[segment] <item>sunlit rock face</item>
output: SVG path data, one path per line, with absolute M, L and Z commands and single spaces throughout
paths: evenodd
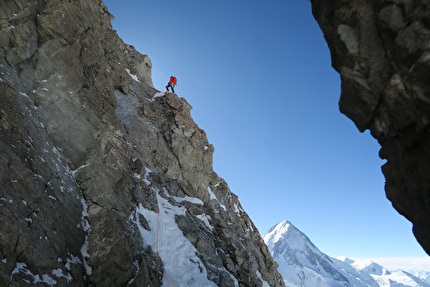
M 112 17 L 100 0 L 13 0 L 0 3 L 0 286 L 153 286 L 230 286 L 285 286 L 273 260 L 256 228 L 226 183 L 212 169 L 213 146 L 208 142 L 205 132 L 199 128 L 190 116 L 191 107 L 186 100 L 174 94 L 159 93 L 152 84 L 150 59 L 122 41 L 112 29 L 110 22 Z
M 360 131 L 369 130 L 381 145 L 380 156 L 387 161 L 382 168 L 386 181 L 386 194 L 396 210 L 413 223 L 413 231 L 418 241 L 426 251 L 430 253 L 430 135 L 429 127 L 430 117 L 430 2 L 406 0 L 392 1 L 373 0 L 365 1 L 338 1 L 312 0 L 313 13 L 323 32 L 331 53 L 333 67 L 339 72 L 341 79 L 341 95 L 339 103 L 340 110 L 354 122 Z

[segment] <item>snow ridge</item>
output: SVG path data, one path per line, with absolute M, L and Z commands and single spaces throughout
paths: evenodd
M 369 260 L 353 260 L 346 258 L 332 258 L 322 252 L 311 242 L 309 238 L 288 221 L 283 221 L 270 229 L 263 237 L 266 244 L 275 261 L 279 264 L 278 270 L 283 277 L 286 286 L 292 287 L 307 286 L 330 287 L 430 287 L 429 283 L 425 281 L 425 277 L 419 278 L 406 271 L 399 270 L 391 271 L 376 263 Z

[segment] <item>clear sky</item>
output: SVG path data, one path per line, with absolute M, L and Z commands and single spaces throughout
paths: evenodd
M 287 219 L 308 236 L 321 251 L 331 256 L 346 256 L 352 258 L 426 256 L 412 235 L 411 224 L 396 212 L 385 197 L 383 176 L 380 167 L 384 162 L 378 157 L 379 145 L 368 132 L 361 134 L 351 121 L 339 112 L 340 78 L 332 67 L 328 48 L 321 31 L 312 16 L 310 2 L 306 0 L 250 0 L 246 1 L 168 0 L 147 1 L 137 0 L 103 0 L 114 17 L 113 26 L 123 40 L 151 58 L 153 81 L 156 89 L 163 90 L 171 74 L 179 78 L 175 92 L 193 106 L 192 115 L 197 124 L 206 131 L 209 140 L 215 147 L 214 170 L 226 180 L 232 192 L 238 195 L 243 207 L 263 235 L 272 225 Z

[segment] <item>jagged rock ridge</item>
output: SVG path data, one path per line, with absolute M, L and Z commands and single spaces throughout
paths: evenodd
M 398 0 L 392 1 L 380 0 L 340 1 L 312 0 L 313 15 L 321 27 L 330 49 L 333 67 L 341 75 L 341 97 L 339 102 L 340 110 L 354 122 L 360 131 L 368 129 L 381 145 L 380 156 L 387 161 L 382 170 L 386 179 L 385 189 L 387 197 L 392 203 L 395 209 L 413 223 L 413 232 L 418 241 L 427 253 L 430 253 L 430 176 L 428 172 L 430 168 L 430 85 L 430 3 L 426 1 Z
M 257 230 L 226 183 L 212 169 L 213 147 L 209 144 L 204 131 L 195 124 L 190 115 L 191 106 L 183 99 L 173 94 L 158 94 L 151 81 L 151 62 L 147 56 L 139 54 L 133 47 L 123 43 L 111 28 L 111 16 L 100 0 L 61 1 L 57 0 L 16 0 L 1 2 L 0 7 L 0 190 L 0 286 L 21 286 L 28 283 L 37 286 L 146 286 L 152 285 L 205 286 L 284 286 L 276 266 Z M 182 271 L 171 264 L 173 251 L 181 250 L 173 258 L 181 263 Z

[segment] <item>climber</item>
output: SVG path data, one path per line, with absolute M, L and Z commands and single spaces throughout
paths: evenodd
M 168 83 L 166 87 L 166 92 L 169 92 L 169 86 L 171 89 L 173 94 L 174 92 L 174 88 L 177 82 L 177 80 L 175 76 L 171 76 Z

